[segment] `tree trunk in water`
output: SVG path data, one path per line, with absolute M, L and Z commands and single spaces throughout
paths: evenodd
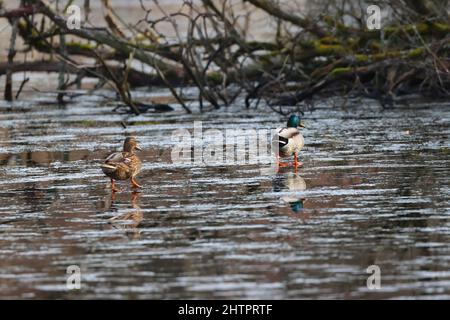
M 8 64 L 6 74 L 6 78 L 4 95 L 4 99 L 7 101 L 12 101 L 13 99 L 12 88 L 12 67 L 14 59 L 15 53 L 16 55 L 15 46 L 16 39 L 18 27 L 19 18 L 14 18 L 12 25 L 12 31 L 10 41 L 10 45 L 8 55 Z

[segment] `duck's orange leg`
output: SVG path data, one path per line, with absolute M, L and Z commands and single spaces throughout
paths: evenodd
M 303 165 L 302 163 L 298 161 L 298 154 L 296 151 L 294 154 L 294 167 L 296 172 L 298 167 L 302 167 Z
M 277 157 L 277 163 L 278 167 L 285 167 L 289 165 L 290 164 L 286 163 L 280 161 L 280 157 L 278 155 Z
M 120 191 L 118 188 L 117 189 L 115 183 L 114 179 L 111 178 L 111 189 L 113 193 Z
M 277 164 L 276 173 L 278 174 L 280 170 L 281 167 L 285 167 L 289 165 L 288 163 L 280 162 L 280 158 L 277 154 L 276 158 L 276 162 Z
M 142 186 L 138 184 L 134 177 L 131 178 L 131 183 L 133 188 L 142 188 Z

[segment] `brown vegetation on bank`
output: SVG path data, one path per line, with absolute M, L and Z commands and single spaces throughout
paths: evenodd
M 64 91 L 80 84 L 84 77 L 98 78 L 96 89 L 108 84 L 116 90 L 120 98 L 134 113 L 139 114 L 139 110 L 129 88 L 141 86 L 166 86 L 187 112 L 192 112 L 177 88 L 189 85 L 198 87 L 201 110 L 205 102 L 214 108 L 230 105 L 238 97 L 244 97 L 247 107 L 254 106 L 263 98 L 275 111 L 283 112 L 284 108 L 312 100 L 317 95 L 361 95 L 378 99 L 382 105 L 393 105 L 397 97 L 404 94 L 438 97 L 448 97 L 450 92 L 450 22 L 447 0 L 432 1 L 426 0 L 411 1 L 405 0 L 360 2 L 340 0 L 320 1 L 315 3 L 318 14 L 288 11 L 275 0 L 242 0 L 245 4 L 266 12 L 277 24 L 276 38 L 266 41 L 248 41 L 245 19 L 227 1 L 199 0 L 194 4 L 190 1 L 180 2 L 180 12 L 166 14 L 157 1 L 139 1 L 146 19 L 134 25 L 126 25 L 107 0 L 103 0 L 105 28 L 88 27 L 82 23 L 79 29 L 68 29 L 65 10 L 73 1 L 21 0 L 17 8 L 12 10 L 0 9 L 0 17 L 8 20 L 12 29 L 7 61 L 0 62 L 0 74 L 6 77 L 4 97 L 7 101 L 17 98 L 26 82 L 15 85 L 16 95 L 13 94 L 12 73 L 27 71 L 59 72 L 58 100 L 64 101 Z M 381 30 L 368 30 L 366 24 L 366 6 L 376 4 L 389 14 L 383 18 Z M 19 61 L 16 57 L 16 37 L 21 37 L 26 45 L 25 51 L 34 50 L 48 54 L 48 59 L 41 61 Z M 162 23 L 171 24 L 178 41 L 167 41 L 164 34 L 159 34 L 157 26 Z M 138 61 L 150 67 L 148 73 L 132 68 L 131 61 Z M 164 17 L 156 20 L 151 19 L 152 7 L 164 12 Z M 177 19 L 186 19 L 188 30 L 179 30 Z M 81 63 L 79 57 L 90 58 L 91 64 Z M 66 74 L 76 75 L 75 79 L 70 83 Z M 89 11 L 89 1 L 85 1 L 85 16 Z

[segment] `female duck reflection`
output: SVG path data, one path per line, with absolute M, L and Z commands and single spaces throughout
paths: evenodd
M 143 219 L 143 214 L 138 202 L 140 194 L 139 192 L 132 192 L 130 201 L 132 209 L 125 209 L 124 212 L 109 218 L 108 222 L 115 228 L 124 230 L 128 236 L 134 238 L 139 237 L 140 233 L 139 227 Z M 116 197 L 114 193 L 112 193 L 109 203 L 105 200 L 105 209 L 109 211 L 123 211 L 120 209 L 116 208 L 115 203 Z
M 282 192 L 289 191 L 289 194 L 283 195 L 280 199 L 285 203 L 289 204 L 291 210 L 295 213 L 302 213 L 306 199 L 302 195 L 302 191 L 306 190 L 306 183 L 304 179 L 296 173 L 286 175 L 282 174 L 277 174 L 273 180 L 273 192 Z

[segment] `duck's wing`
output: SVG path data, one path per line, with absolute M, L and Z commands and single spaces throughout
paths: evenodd
M 125 153 L 121 152 L 116 152 L 107 157 L 101 167 L 105 174 L 110 174 L 118 171 L 118 170 L 125 175 L 129 174 L 130 169 L 129 165 L 131 161 L 126 155 Z
M 107 163 L 119 163 L 123 161 L 124 160 L 124 156 L 122 152 L 117 152 L 110 155 L 106 158 L 104 162 Z
M 292 153 L 297 152 L 298 152 L 303 148 L 304 144 L 304 140 L 303 136 L 300 131 L 296 128 L 285 128 L 288 130 L 283 131 L 283 136 L 287 138 L 288 140 L 288 144 L 286 148 Z
M 276 129 L 276 133 L 274 135 L 272 139 L 272 147 L 274 148 L 278 148 L 278 150 L 281 150 L 288 145 L 290 139 L 294 138 L 296 136 L 300 133 L 298 129 L 294 128 L 289 128 L 285 127 L 287 128 L 282 128 Z
M 294 138 L 296 136 L 300 134 L 300 132 L 297 128 L 293 128 L 289 127 L 291 128 L 283 128 L 279 131 L 278 135 L 283 138 L 288 139 Z
M 117 152 L 112 154 L 105 159 L 105 163 L 112 164 L 123 164 L 128 165 L 131 163 L 130 154 L 128 154 L 124 152 Z

